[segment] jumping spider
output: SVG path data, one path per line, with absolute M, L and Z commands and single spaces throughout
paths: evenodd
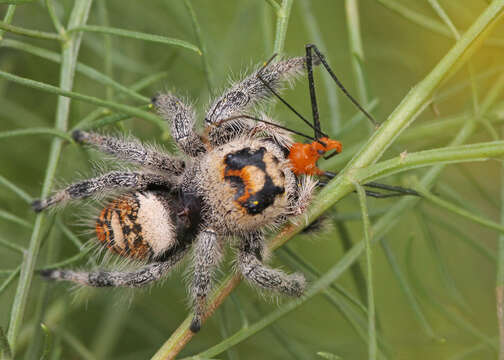
M 307 44 L 306 56 L 266 63 L 263 67 L 230 88 L 211 105 L 204 120 L 205 128 L 202 135 L 194 131 L 195 114 L 192 108 L 171 94 L 159 94 L 151 100 L 159 115 L 169 123 L 173 138 L 184 155 L 178 157 L 144 146 L 138 140 L 123 139 L 77 130 L 72 134 L 75 140 L 125 161 L 139 165 L 142 171 L 112 172 L 68 186 L 51 197 L 33 202 L 34 210 L 40 211 L 61 202 L 89 197 L 94 194 L 122 190 L 124 195 L 116 197 L 102 209 L 95 223 L 96 236 L 103 246 L 125 258 L 145 261 L 144 266 L 132 272 L 110 271 L 79 272 L 70 270 L 43 270 L 42 275 L 53 280 L 64 280 L 95 287 L 139 287 L 160 279 L 183 258 L 193 246 L 193 276 L 190 293 L 195 314 L 190 327 L 194 333 L 199 330 L 206 311 L 206 301 L 212 287 L 213 274 L 221 261 L 223 242 L 233 237 L 239 238 L 236 268 L 251 285 L 296 297 L 303 295 L 305 280 L 302 274 L 286 274 L 263 264 L 265 243 L 264 230 L 283 224 L 292 217 L 303 213 L 309 204 L 316 181 L 307 175 L 334 177 L 334 173 L 322 171 L 316 165 L 318 159 L 328 151 L 334 150 L 331 156 L 342 151 L 342 144 L 321 132 L 312 69 L 313 64 L 322 64 L 347 97 L 376 125 L 375 121 L 343 87 L 315 45 Z M 257 118 L 246 113 L 273 95 L 277 97 L 315 131 L 313 137 L 286 128 L 269 120 Z M 313 125 L 277 94 L 284 83 L 292 80 L 307 70 L 313 117 Z M 389 194 L 366 190 L 367 195 L 380 198 L 404 195 L 419 195 L 414 190 L 371 182 L 364 186 L 390 191 Z M 312 143 L 294 143 L 291 137 L 292 132 L 310 139 Z M 312 62 L 312 50 L 317 56 Z
M 305 286 L 305 278 L 300 274 L 288 274 L 263 264 L 265 243 L 264 230 L 285 223 L 290 217 L 303 213 L 310 201 L 312 191 L 316 182 L 309 177 L 299 179 L 293 172 L 288 157 L 292 141 L 290 133 L 270 122 L 255 122 L 248 116 L 240 117 L 271 96 L 271 90 L 279 90 L 286 81 L 292 80 L 306 69 L 305 57 L 296 57 L 269 64 L 264 68 L 231 87 L 211 105 L 204 120 L 205 128 L 204 134 L 198 134 L 194 129 L 195 111 L 172 94 L 159 94 L 151 100 L 159 115 L 169 123 L 172 136 L 183 155 L 175 156 L 146 147 L 138 141 L 77 130 L 72 135 L 76 141 L 141 167 L 141 171 L 115 171 L 73 184 L 47 198 L 33 202 L 34 210 L 41 211 L 63 201 L 82 199 L 98 193 L 122 190 L 123 194 L 115 198 L 102 209 L 95 223 L 96 235 L 102 245 L 123 257 L 146 261 L 144 266 L 132 272 L 108 271 L 85 272 L 61 269 L 41 271 L 43 276 L 56 280 L 64 280 L 95 287 L 140 287 L 162 278 L 193 248 L 191 298 L 195 314 L 190 327 L 193 332 L 199 331 L 206 309 L 206 301 L 212 287 L 213 275 L 221 260 L 223 243 L 232 237 L 239 238 L 235 267 L 251 285 L 296 297 L 302 296 Z

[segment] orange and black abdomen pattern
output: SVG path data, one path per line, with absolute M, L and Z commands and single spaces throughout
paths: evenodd
M 111 201 L 101 212 L 96 222 L 96 233 L 99 241 L 110 250 L 122 256 L 137 259 L 150 259 L 153 255 L 153 251 L 149 243 L 145 240 L 141 225 L 138 220 L 138 215 L 140 204 L 136 194 L 127 194 Z

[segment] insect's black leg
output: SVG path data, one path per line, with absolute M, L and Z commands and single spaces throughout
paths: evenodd
M 363 185 L 365 186 L 380 189 L 386 190 L 398 193 L 402 195 L 406 195 L 421 196 L 418 192 L 412 189 L 404 188 L 399 186 L 395 186 L 389 185 L 373 182 L 369 182 Z
M 315 133 L 315 138 L 318 139 L 322 137 L 318 108 L 316 96 L 314 80 L 313 73 L 312 50 L 312 45 L 306 45 L 306 61 L 308 81 L 312 111 L 314 129 Z
M 384 194 L 372 191 L 366 190 L 366 194 L 369 196 L 379 198 L 385 198 L 389 197 L 409 195 L 416 196 L 422 196 L 418 192 L 412 189 L 405 188 L 403 187 L 384 184 L 379 183 L 375 182 L 369 182 L 364 184 L 364 186 L 372 188 L 380 189 L 389 191 L 392 193 Z M 326 171 L 323 175 L 330 179 L 334 178 L 337 174 L 333 172 Z M 324 186 L 328 183 L 324 181 L 319 181 L 320 186 Z
M 400 196 L 407 195 L 405 194 L 395 192 L 391 193 L 381 193 L 368 190 L 365 190 L 365 194 L 370 197 L 379 198 L 387 198 Z
M 360 105 L 354 97 L 349 94 L 349 93 L 337 77 L 325 59 L 325 57 L 320 51 L 314 44 L 307 44 L 306 47 L 312 49 L 316 54 L 320 60 L 320 61 L 330 75 L 337 85 L 342 91 L 352 102 L 372 123 L 375 127 L 379 127 L 379 123 Z
M 278 99 L 290 110 L 304 122 L 309 126 L 316 131 L 316 130 L 312 124 L 301 114 L 291 105 L 284 99 L 281 96 L 268 82 L 264 79 L 263 74 L 266 68 L 276 55 L 276 54 L 266 62 L 264 66 L 258 71 L 256 75 L 257 77 L 270 92 Z M 328 135 L 324 134 L 323 135 L 327 137 L 327 136 Z

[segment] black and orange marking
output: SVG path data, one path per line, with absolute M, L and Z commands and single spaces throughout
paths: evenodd
M 129 194 L 113 200 L 102 210 L 96 222 L 96 231 L 98 239 L 102 244 L 112 251 L 122 256 L 137 259 L 150 259 L 153 255 L 153 251 L 150 245 L 143 237 L 142 226 L 138 221 L 139 201 L 135 195 Z M 119 222 L 121 234 L 123 239 L 122 243 L 117 241 L 119 234 L 115 234 L 113 228 L 112 221 L 115 214 Z
M 264 160 L 264 155 L 267 150 L 263 147 L 254 151 L 247 147 L 233 153 L 227 154 L 224 160 L 223 179 L 229 182 L 236 189 L 235 202 L 249 214 L 252 215 L 262 213 L 265 209 L 273 204 L 277 195 L 281 195 L 285 192 L 285 188 L 275 185 L 270 175 L 266 170 L 266 164 Z M 257 171 L 261 171 L 263 175 L 263 184 L 256 184 L 257 178 L 251 175 Z M 261 190 L 254 191 L 259 188 Z

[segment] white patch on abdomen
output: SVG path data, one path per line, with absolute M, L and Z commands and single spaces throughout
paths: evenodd
M 169 212 L 163 205 L 161 201 L 157 199 L 153 193 L 147 192 L 143 194 L 139 193 L 137 195 L 139 202 L 139 208 L 138 212 L 137 223 L 141 225 L 143 238 L 151 247 L 155 256 L 159 255 L 176 244 L 176 236 L 175 227 L 172 222 Z

